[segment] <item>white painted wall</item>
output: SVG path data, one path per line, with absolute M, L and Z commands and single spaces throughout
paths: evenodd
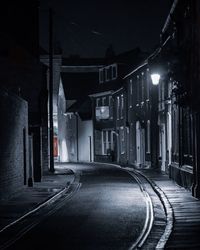
M 78 158 L 80 162 L 87 162 L 94 161 L 94 156 L 93 137 L 93 127 L 92 120 L 82 121 L 79 117 L 78 122 Z M 91 139 L 91 146 L 90 143 L 90 137 Z

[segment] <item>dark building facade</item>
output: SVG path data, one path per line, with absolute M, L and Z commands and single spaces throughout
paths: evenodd
M 164 26 L 161 35 L 163 46 L 159 56 L 160 62 L 164 62 L 164 73 L 163 82 L 160 87 L 160 120 L 166 130 L 164 150 L 162 156 L 168 164 L 168 169 L 170 177 L 176 181 L 179 185 L 183 186 L 192 191 L 194 196 L 199 196 L 199 174 L 198 176 L 199 169 L 197 157 L 198 153 L 197 154 L 198 145 L 197 140 L 199 132 L 198 118 L 199 106 L 196 96 L 199 91 L 199 80 L 197 76 L 198 74 L 199 49 L 197 45 L 199 42 L 199 38 L 197 34 L 198 16 L 198 1 L 174 1 L 172 8 Z M 171 127 L 172 135 L 168 134 Z M 171 137 L 171 143 L 167 138 Z
M 28 105 L 26 101 L 2 88 L 0 88 L 0 114 L 1 116 L 0 135 L 1 140 L 0 141 L 1 154 L 0 159 L 0 201 L 7 198 L 14 193 L 19 191 L 24 185 L 27 185 L 29 178 L 32 178 L 30 168 L 29 162 L 28 131 Z
M 136 49 L 117 55 L 110 56 L 109 58 L 105 58 L 105 65 L 99 69 L 99 84 L 96 90 L 96 94 L 91 95 L 93 100 L 93 114 L 94 136 L 95 154 L 94 156 L 95 160 L 121 162 L 119 163 L 126 164 L 129 160 L 129 128 L 127 125 L 127 93 L 126 88 L 123 88 L 125 75 L 132 69 L 133 65 L 137 65 L 142 59 L 145 54 L 137 48 Z
M 113 102 L 112 91 L 107 91 L 91 95 L 92 101 L 93 113 L 92 118 L 93 116 L 94 141 L 94 161 L 107 162 L 109 162 L 114 161 L 114 154 L 113 156 L 114 150 L 114 142 L 113 133 L 114 129 L 113 110 Z
M 35 0 L 25 3 L 21 1 L 17 2 L 5 2 L 1 11 L 1 20 L 0 57 L 0 64 L 1 68 L 0 77 L 0 84 L 9 91 L 28 102 L 28 128 L 26 131 L 30 136 L 32 144 L 32 150 L 29 155 L 33 160 L 33 180 L 30 180 L 30 186 L 33 181 L 41 181 L 43 169 L 48 162 L 48 158 L 47 149 L 48 145 L 47 128 L 48 123 L 47 104 L 48 95 L 46 74 L 47 68 L 38 61 L 39 54 L 38 47 L 38 1 Z M 9 137 L 14 136 L 10 130 L 9 124 L 7 128 L 10 133 Z M 13 117 L 17 114 L 13 113 Z M 8 150 L 12 150 L 11 146 Z
M 161 33 L 161 44 L 160 46 L 149 61 L 149 67 L 151 71 L 156 70 L 161 76 L 160 82 L 158 86 L 158 124 L 159 128 L 158 139 L 158 162 L 161 170 L 166 172 L 174 180 L 180 185 L 190 190 L 195 197 L 199 197 L 199 161 L 198 157 L 199 153 L 199 112 L 200 108 L 198 94 L 199 96 L 199 59 L 200 61 L 199 46 L 200 38 L 197 31 L 199 23 L 199 1 L 173 1 L 173 2 L 171 10 Z
M 126 108 L 127 116 L 126 123 L 128 134 L 128 149 L 127 147 L 128 155 L 127 162 L 134 165 L 139 168 L 142 167 L 157 167 L 157 152 L 158 140 L 157 136 L 155 132 L 157 129 L 157 118 L 158 120 L 157 111 L 157 101 L 158 103 L 157 95 L 158 91 L 157 86 L 153 86 L 150 77 L 150 73 L 147 61 L 145 62 L 141 64 L 134 70 L 125 77 L 125 87 L 127 90 L 126 94 L 127 98 L 127 103 Z

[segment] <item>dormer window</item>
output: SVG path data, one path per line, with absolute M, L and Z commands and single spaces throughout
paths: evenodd
M 117 64 L 113 64 L 112 67 L 112 78 L 113 80 L 117 78 Z
M 108 66 L 107 66 L 103 68 L 99 69 L 99 83 L 102 83 L 114 80 L 117 78 L 117 64 L 113 64 Z
M 111 67 L 109 66 L 107 67 L 106 68 L 106 81 L 108 81 L 112 80 L 111 69 Z

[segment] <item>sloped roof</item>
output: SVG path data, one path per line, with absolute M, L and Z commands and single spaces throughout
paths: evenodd
M 79 113 L 79 115 L 82 120 L 86 120 L 91 119 L 92 115 L 92 103 L 91 99 L 87 96 L 85 96 L 75 102 L 74 104 L 70 106 L 67 110 L 67 112 L 75 112 Z

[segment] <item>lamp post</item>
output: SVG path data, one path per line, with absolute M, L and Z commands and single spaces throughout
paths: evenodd
M 151 138 L 151 161 L 152 167 L 157 168 L 158 166 L 159 139 L 159 134 L 157 133 L 155 133 L 155 131 L 159 131 L 158 126 L 158 86 L 160 82 L 161 77 L 161 73 L 155 69 L 151 69 L 150 72 L 150 76 L 152 84 L 151 91 L 152 95 L 151 102 L 152 106 L 151 115 L 151 134 L 153 135 Z
M 54 140 L 53 121 L 53 31 L 52 14 L 52 10 L 50 7 L 49 12 L 49 123 L 50 129 L 49 138 L 50 162 L 50 172 L 54 172 L 55 171 L 54 166 L 54 155 L 53 151 L 54 147 Z

